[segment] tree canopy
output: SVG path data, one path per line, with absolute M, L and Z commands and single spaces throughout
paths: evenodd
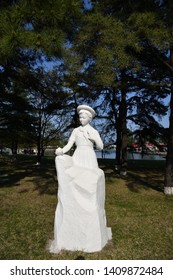
M 152 142 L 158 139 L 166 139 L 165 135 L 168 135 L 168 148 L 165 178 L 165 192 L 173 192 L 173 104 L 173 19 L 172 15 L 173 7 L 172 1 L 144 0 L 140 1 L 98 0 L 83 1 L 79 0 L 62 0 L 40 1 L 17 0 L 15 1 L 0 1 L 0 111 L 0 130 L 4 131 L 0 145 L 15 145 L 6 140 L 13 134 L 16 150 L 18 144 L 32 138 L 39 150 L 41 146 L 41 130 L 37 129 L 42 127 L 42 116 L 49 116 L 44 139 L 57 128 L 60 135 L 78 124 L 76 108 L 81 102 L 93 105 L 98 114 L 97 123 L 102 125 L 100 131 L 107 141 L 116 144 L 116 163 L 123 172 L 127 167 L 127 149 L 128 145 L 129 121 L 142 133 L 147 135 Z M 167 114 L 169 108 L 163 103 L 167 95 L 171 97 L 170 108 L 170 121 L 168 133 L 157 119 Z M 56 122 L 61 123 L 63 109 L 67 118 L 64 124 L 57 127 Z M 60 117 L 55 119 L 55 115 Z

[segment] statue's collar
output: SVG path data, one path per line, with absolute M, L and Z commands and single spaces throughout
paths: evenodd
M 91 127 L 90 124 L 88 124 L 84 126 L 80 126 L 79 129 L 81 132 L 88 131 L 92 128 Z

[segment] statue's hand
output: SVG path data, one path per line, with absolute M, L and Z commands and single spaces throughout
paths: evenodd
M 55 151 L 55 155 L 58 156 L 63 155 L 63 149 L 61 148 L 57 148 Z
M 95 137 L 93 133 L 89 132 L 87 132 L 87 136 L 89 140 L 93 143 L 95 142 Z

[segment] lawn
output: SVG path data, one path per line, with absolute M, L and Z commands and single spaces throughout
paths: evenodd
M 164 167 L 165 161 L 144 161 L 140 160 L 134 161 L 129 161 L 128 173 L 126 177 L 120 177 L 114 170 L 114 160 L 99 160 L 100 167 L 105 171 L 106 179 L 106 210 L 108 226 L 112 227 L 113 237 L 112 241 L 101 251 L 96 253 L 88 253 L 63 251 L 56 255 L 48 253 L 47 248 L 49 240 L 53 238 L 54 214 L 57 201 L 57 184 L 56 175 L 53 158 L 44 158 L 41 166 L 35 165 L 35 156 L 18 156 L 16 160 L 6 157 L 0 157 L 0 214 L 1 218 L 0 223 L 0 259 L 43 259 L 52 260 L 50 259 L 73 260 L 82 257 L 89 260 L 96 259 L 100 260 L 105 259 L 173 259 L 173 196 L 164 196 L 163 189 Z

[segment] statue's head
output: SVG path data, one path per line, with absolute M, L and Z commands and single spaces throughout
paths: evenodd
M 88 123 L 94 118 L 96 114 L 95 112 L 90 106 L 86 105 L 81 105 L 77 107 L 77 113 L 78 111 L 80 121 L 82 125 L 86 125 Z

